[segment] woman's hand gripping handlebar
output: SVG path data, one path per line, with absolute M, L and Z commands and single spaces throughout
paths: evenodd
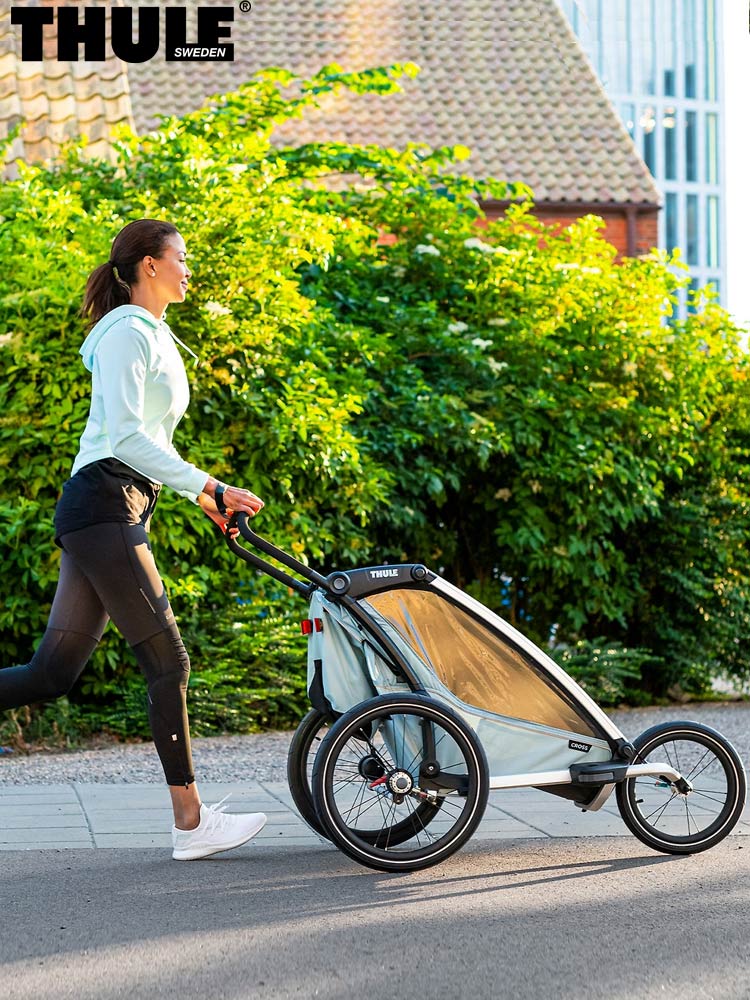
M 238 533 L 237 527 L 231 521 L 235 514 L 243 514 L 247 517 L 255 516 L 264 506 L 264 502 L 256 495 L 248 490 L 236 487 L 232 487 L 216 481 L 213 497 L 206 492 L 201 493 L 198 497 L 198 502 L 204 512 L 225 532 L 229 530 L 231 537 L 236 538 Z

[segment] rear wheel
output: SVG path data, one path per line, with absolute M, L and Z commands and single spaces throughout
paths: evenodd
M 489 787 L 486 758 L 476 735 L 457 713 L 435 701 L 419 695 L 385 695 L 356 706 L 334 723 L 318 752 L 313 771 L 313 795 L 319 818 L 325 823 L 329 836 L 345 854 L 362 864 L 383 871 L 414 871 L 439 863 L 459 849 L 471 836 L 484 814 Z
M 327 834 L 317 815 L 312 798 L 311 783 L 313 767 L 318 750 L 330 727 L 331 721 L 329 716 L 313 708 L 306 714 L 297 727 L 290 744 L 287 761 L 287 774 L 290 791 L 295 804 L 304 821 L 319 835 L 328 838 Z
M 633 741 L 637 751 L 632 763 L 665 763 L 682 775 L 683 783 L 673 782 L 666 777 L 646 776 L 629 778 L 617 786 L 617 801 L 623 820 L 633 834 L 650 847 L 666 853 L 695 853 L 711 848 L 729 834 L 739 820 L 745 802 L 746 780 L 742 762 L 731 744 L 715 730 L 694 722 L 677 722 L 654 726 Z

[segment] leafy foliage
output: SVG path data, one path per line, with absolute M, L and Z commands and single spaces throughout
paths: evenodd
M 0 269 L 0 463 L 5 487 L 0 505 L 5 571 L 0 579 L 0 663 L 25 661 L 46 620 L 60 554 L 51 543 L 51 515 L 87 416 L 89 382 L 76 354 L 84 333 L 78 310 L 87 274 L 107 256 L 110 240 L 125 222 L 145 216 L 172 218 L 187 240 L 194 275 L 189 300 L 169 315 L 171 327 L 201 358 L 191 377 L 193 402 L 175 443 L 182 453 L 227 481 L 249 485 L 267 501 L 261 529 L 279 544 L 322 567 L 414 558 L 434 565 L 538 640 L 637 650 L 641 685 L 656 695 L 678 680 L 699 690 L 715 672 L 749 673 L 741 639 L 749 620 L 747 363 L 736 329 L 710 296 L 700 297 L 686 321 L 675 320 L 671 310 L 687 277 L 678 258 L 659 254 L 620 261 L 591 216 L 559 231 L 535 219 L 529 190 L 497 181 L 476 182 L 463 168 L 468 149 L 412 146 L 403 151 L 329 143 L 274 147 L 274 128 L 341 88 L 388 95 L 411 65 L 351 74 L 331 65 L 307 82 L 270 70 L 182 119 L 168 118 L 148 137 L 120 132 L 115 163 L 89 160 L 74 143 L 51 168 L 27 166 L 0 190 L 0 260 L 14 264 Z M 252 577 L 245 607 L 233 603 L 245 576 L 206 519 L 166 491 L 154 527 L 155 551 L 193 659 L 192 710 L 200 730 L 287 724 L 302 710 L 301 674 L 283 624 L 296 602 Z M 103 707 L 110 726 L 133 732 L 140 681 L 121 640 L 109 632 L 74 698 Z M 503 218 L 488 223 L 477 206 L 481 197 L 515 201 Z M 218 593 L 227 602 L 207 615 L 199 610 Z M 256 636 L 266 628 L 277 638 L 264 646 Z M 620 668 L 609 658 L 614 685 Z

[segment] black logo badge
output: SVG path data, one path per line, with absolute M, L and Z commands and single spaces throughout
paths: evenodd
M 44 57 L 44 26 L 57 23 L 57 59 L 63 61 L 77 61 L 81 58 L 80 49 L 83 45 L 83 60 L 90 62 L 104 61 L 106 57 L 106 12 L 104 7 L 12 7 L 11 23 L 21 27 L 21 61 L 41 61 Z M 164 7 L 166 61 L 234 61 L 234 45 L 224 40 L 230 37 L 234 11 L 232 7 L 198 7 L 197 12 L 197 39 L 193 42 L 187 42 L 186 11 L 185 7 Z M 129 7 L 112 7 L 111 12 L 111 46 L 113 54 L 128 63 L 145 63 L 157 54 L 160 44 L 160 7 L 146 7 L 133 9 Z
M 569 748 L 580 752 L 587 753 L 591 750 L 592 745 L 577 741 L 571 739 L 568 744 Z

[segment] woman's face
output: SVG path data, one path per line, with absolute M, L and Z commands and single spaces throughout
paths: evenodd
M 184 239 L 178 234 L 172 234 L 165 244 L 160 258 L 151 258 L 152 264 L 146 267 L 147 278 L 152 289 L 161 293 L 161 297 L 167 303 L 181 302 L 185 300 L 191 273 L 186 262 L 187 254 Z

